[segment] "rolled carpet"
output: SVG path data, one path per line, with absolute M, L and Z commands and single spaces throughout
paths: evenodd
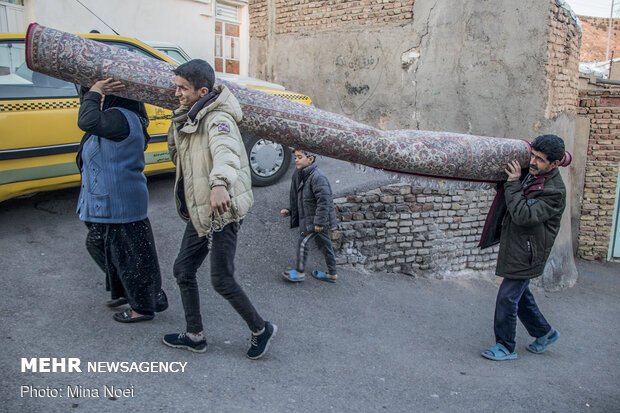
M 218 79 L 216 82 L 225 84 L 240 102 L 244 115 L 239 127 L 243 133 L 322 155 L 394 172 L 449 179 L 479 182 L 498 182 L 506 179 L 505 164 L 515 158 L 524 168 L 529 164 L 530 148 L 528 141 L 444 132 L 409 130 L 383 131 L 349 119 L 343 116 L 304 105 Z M 178 100 L 175 96 L 173 65 L 159 60 L 33 23 L 28 28 L 26 39 L 26 62 L 31 70 L 88 87 L 98 80 L 111 77 L 126 84 L 126 91 L 119 95 L 169 109 L 178 108 Z M 568 153 L 564 166 L 570 162 Z

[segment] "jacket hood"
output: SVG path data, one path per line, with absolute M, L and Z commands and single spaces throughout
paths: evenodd
M 243 114 L 239 103 L 237 100 L 227 87 L 223 85 L 216 85 L 213 89 L 214 93 L 219 95 L 215 100 L 198 111 L 194 120 L 192 122 L 187 115 L 192 108 L 182 104 L 178 109 L 173 112 L 173 119 L 176 123 L 183 122 L 195 125 L 199 123 L 202 118 L 212 111 L 216 110 L 228 113 L 237 123 L 242 120 Z

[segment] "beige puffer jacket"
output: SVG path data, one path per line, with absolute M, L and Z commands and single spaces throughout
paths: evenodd
M 200 236 L 208 235 L 213 229 L 217 231 L 232 222 L 238 222 L 245 217 L 253 203 L 250 169 L 246 151 L 237 124 L 242 118 L 242 110 L 237 100 L 226 86 L 215 86 L 213 91 L 220 94 L 215 101 L 199 111 L 193 123 L 187 115 L 190 108 L 182 105 L 172 114 L 172 122 L 168 135 L 168 145 L 171 158 L 176 167 L 175 198 L 179 214 L 184 221 L 190 220 Z M 212 187 L 218 185 L 225 185 L 233 205 L 225 214 L 213 220 L 213 228 L 209 201 Z M 188 216 L 182 211 L 178 188 L 182 178 Z

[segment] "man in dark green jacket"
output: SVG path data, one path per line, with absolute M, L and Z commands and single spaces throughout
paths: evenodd
M 527 348 L 537 354 L 544 352 L 548 346 L 559 338 L 559 332 L 552 328 L 541 313 L 529 288 L 530 279 L 542 275 L 552 247 L 560 227 L 561 217 L 566 204 L 566 190 L 558 168 L 565 154 L 565 146 L 563 140 L 555 135 L 542 135 L 533 140 L 529 169 L 523 178 L 520 164 L 514 160 L 505 167 L 508 178 L 504 186 L 504 198 L 507 211 L 502 224 L 496 274 L 504 278 L 498 292 L 495 313 L 494 328 L 497 344 L 483 352 L 482 356 L 492 360 L 503 360 L 516 359 L 515 343 L 517 316 L 521 321 L 530 335 L 536 338 Z

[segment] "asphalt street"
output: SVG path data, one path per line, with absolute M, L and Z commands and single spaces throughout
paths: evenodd
M 151 198 L 149 210 L 170 308 L 149 322 L 123 325 L 112 320 L 113 311 L 105 306 L 104 277 L 84 248 L 86 229 L 74 213 L 78 189 L 68 189 L 0 203 L 0 273 L 3 280 L 1 305 L 1 412 L 192 412 L 619 412 L 620 402 L 620 264 L 577 261 L 580 274 L 576 287 L 558 292 L 533 291 L 548 321 L 561 332 L 561 338 L 540 356 L 525 351 L 531 339 L 520 325 L 517 334 L 517 360 L 496 363 L 482 358 L 479 352 L 494 344 L 492 321 L 498 280 L 438 280 L 395 274 L 366 272 L 341 266 L 339 282 L 333 285 L 312 279 L 293 285 L 280 278 L 280 272 L 292 266 L 297 234 L 278 213 L 287 204 L 290 171 L 284 180 L 268 188 L 255 188 L 256 202 L 240 233 L 236 264 L 237 278 L 263 316 L 280 327 L 268 355 L 256 362 L 245 358 L 251 334 L 239 316 L 211 287 L 207 263 L 198 271 L 203 313 L 209 345 L 204 355 L 168 348 L 160 342 L 164 334 L 183 331 L 185 325 L 180 298 L 171 270 L 185 226 L 177 216 L 172 196 L 173 176 L 169 174 L 148 179 Z M 360 171 L 345 163 L 324 159 L 320 161 L 337 195 L 378 186 L 394 179 L 384 174 Z M 86 369 L 93 362 L 139 364 L 145 362 L 185 363 L 183 372 L 112 372 Z M 22 372 L 22 359 L 69 358 L 79 359 L 82 372 Z M 308 269 L 323 268 L 322 257 L 313 250 Z M 104 393 L 113 388 L 126 393 Z

